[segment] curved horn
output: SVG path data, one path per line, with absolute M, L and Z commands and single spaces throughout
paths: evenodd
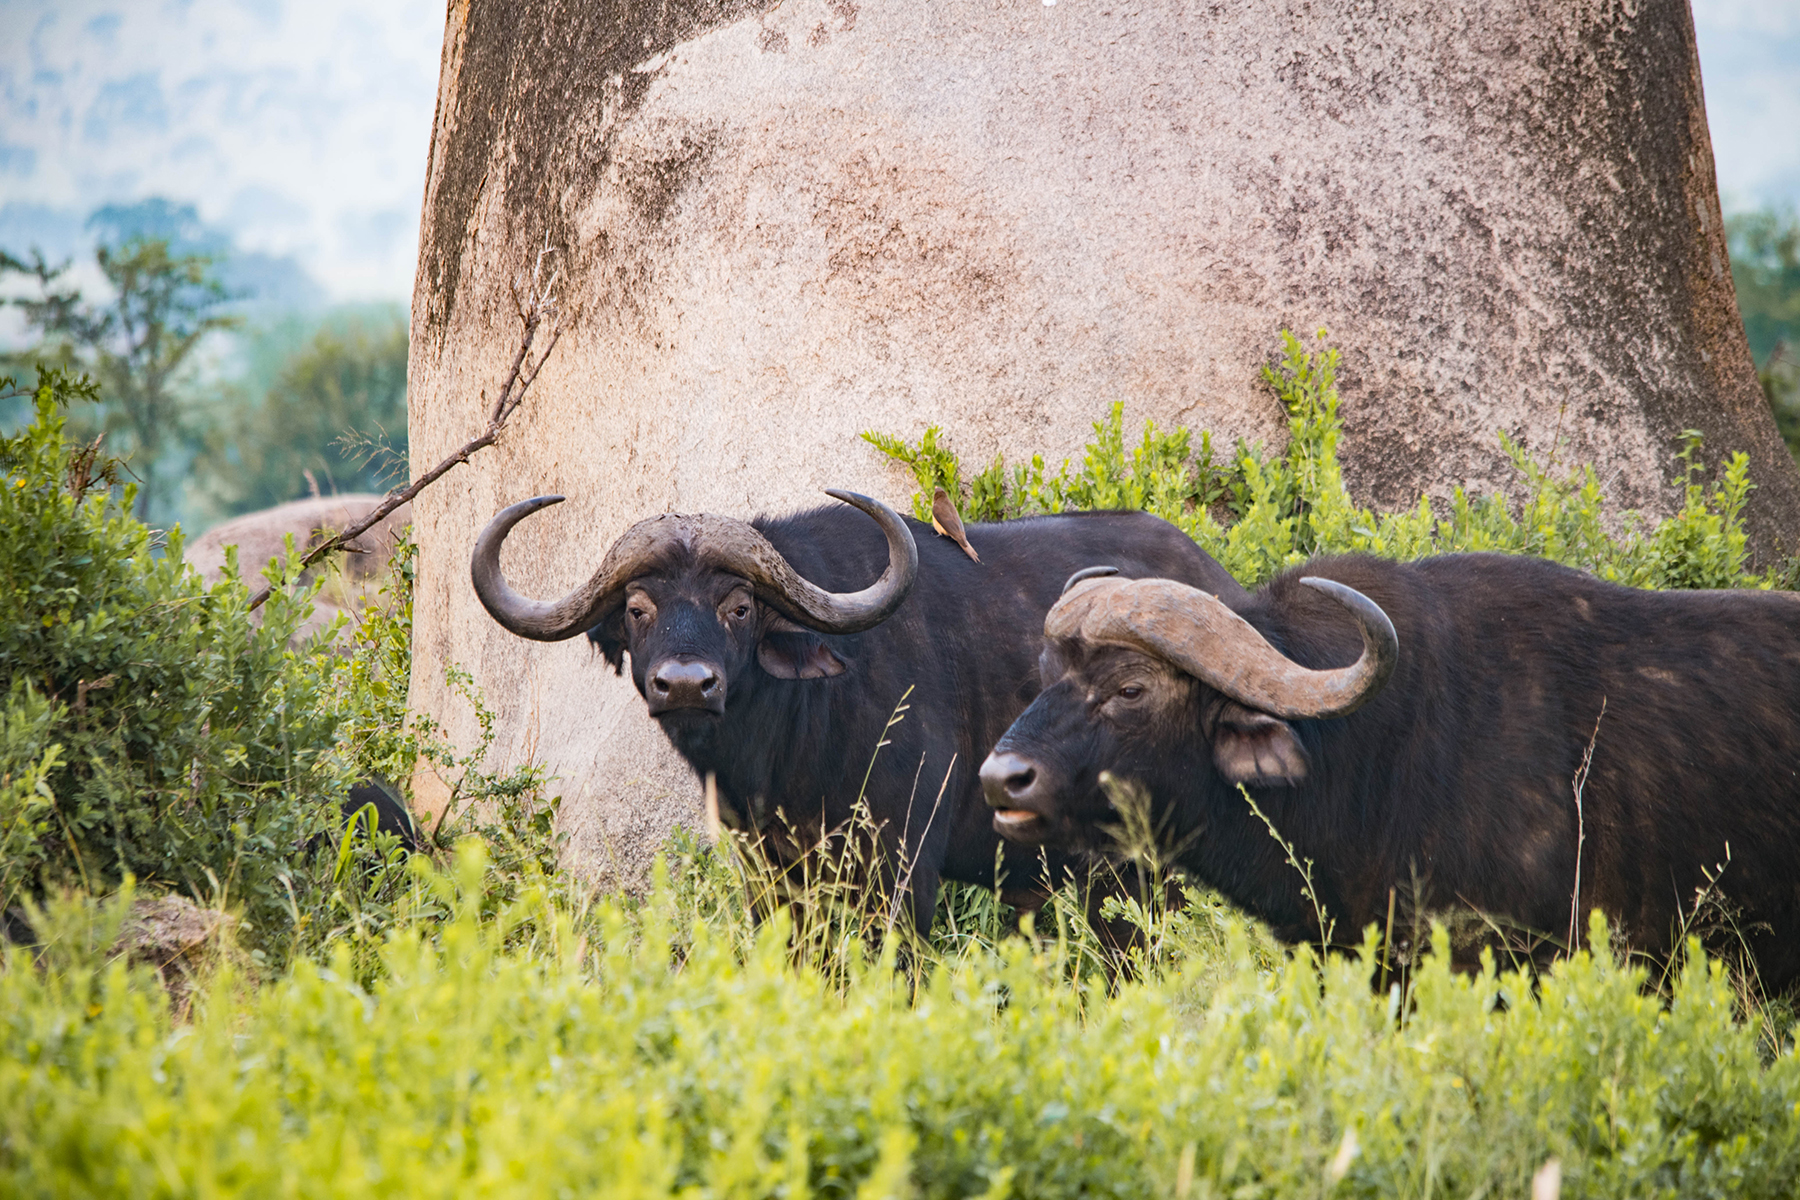
M 1077 584 L 1088 579 L 1118 575 L 1118 568 L 1107 566 L 1096 566 L 1080 570 L 1071 575 L 1065 583 L 1059 595 L 1065 594 Z
M 1398 639 L 1390 620 L 1371 599 L 1333 580 L 1309 577 L 1299 581 L 1341 603 L 1357 622 L 1363 642 L 1362 654 L 1352 666 L 1318 671 L 1301 666 L 1277 651 L 1254 627 L 1212 595 L 1169 580 L 1090 581 L 1058 602 L 1045 621 L 1048 636 L 1126 644 L 1163 658 L 1244 705 L 1286 719 L 1346 716 L 1373 697 L 1385 684 L 1397 663 Z
M 726 518 L 664 514 L 635 523 L 612 545 L 595 574 L 577 589 L 555 602 L 533 600 L 516 594 L 507 583 L 499 567 L 500 548 L 513 527 L 526 516 L 565 499 L 560 496 L 541 496 L 509 506 L 492 518 L 477 539 L 471 562 L 472 583 L 484 607 L 499 624 L 518 636 L 541 641 L 565 640 L 586 631 L 622 604 L 627 583 L 647 570 L 672 543 L 695 543 L 712 523 L 742 524 Z
M 867 630 L 887 619 L 903 602 L 917 577 L 918 551 L 911 533 L 896 513 L 885 504 L 854 492 L 831 489 L 826 494 L 861 510 L 875 520 L 887 538 L 888 564 L 882 575 L 870 586 L 854 593 L 831 593 L 804 579 L 760 533 L 745 522 L 722 522 L 708 531 L 703 551 L 721 566 L 750 580 L 760 596 L 793 621 L 823 633 L 846 634 Z
M 605 565 L 586 585 L 555 602 L 533 600 L 517 594 L 506 581 L 499 565 L 501 547 L 513 527 L 525 517 L 566 499 L 559 495 L 546 495 L 510 505 L 494 516 L 479 535 L 472 555 L 471 570 L 472 584 L 483 606 L 500 625 L 518 636 L 543 641 L 565 640 L 590 628 L 608 605 Z
M 498 565 L 501 547 L 513 527 L 527 515 L 563 500 L 561 496 L 538 497 L 505 508 L 490 521 L 477 540 L 471 563 L 472 582 L 482 604 L 498 623 L 518 636 L 545 641 L 563 640 L 585 632 L 623 602 L 625 586 L 676 544 L 751 580 L 758 593 L 785 615 L 824 633 L 850 633 L 868 629 L 890 616 L 908 594 L 917 573 L 917 549 L 909 530 L 891 508 L 863 496 L 834 490 L 827 493 L 868 513 L 880 524 L 888 540 L 889 562 L 882 576 L 869 589 L 845 594 L 826 592 L 800 577 L 774 547 L 748 523 L 719 516 L 665 514 L 636 523 L 615 542 L 590 580 L 561 599 L 550 603 L 520 596 L 509 587 Z

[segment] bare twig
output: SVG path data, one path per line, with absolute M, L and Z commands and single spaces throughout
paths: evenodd
M 1594 729 L 1583 755 L 1581 764 L 1574 777 L 1572 784 L 1577 820 L 1577 849 L 1568 940 L 1568 950 L 1572 954 L 1576 947 L 1579 917 L 1581 880 L 1581 857 L 1585 839 L 1585 829 L 1583 805 L 1583 794 L 1590 770 L 1601 722 L 1606 711 L 1607 699 L 1603 696 L 1601 709 L 1597 716 Z
M 1388 891 L 1387 917 L 1382 946 L 1382 954 L 1380 966 L 1381 974 L 1380 990 L 1385 992 L 1387 987 L 1387 977 L 1389 966 L 1389 950 L 1391 943 L 1396 895 L 1396 888 L 1391 885 Z
M 301 561 L 296 576 L 327 555 L 340 550 L 385 519 L 458 464 L 467 462 L 472 454 L 496 442 L 555 347 L 562 331 L 557 327 L 558 301 L 553 290 L 561 271 L 553 268 L 546 277 L 543 270 L 552 252 L 547 236 L 537 254 L 524 296 L 514 292 L 522 325 L 520 343 L 505 381 L 490 412 L 484 432 L 457 449 L 406 487 L 394 490 L 364 518 L 312 548 Z M 548 341 L 527 373 L 524 367 L 533 360 L 533 346 L 547 323 L 551 326 Z M 267 585 L 250 599 L 249 608 L 255 610 L 272 595 L 273 585 Z
M 900 915 L 903 899 L 907 898 L 912 885 L 913 875 L 935 818 L 939 811 L 955 767 L 958 755 L 953 753 L 943 781 L 940 787 L 922 833 L 918 850 L 908 859 L 907 832 L 910 828 L 911 806 L 909 802 L 907 819 L 900 842 L 899 857 L 905 865 L 898 877 L 891 900 L 885 924 L 885 933 L 891 936 Z

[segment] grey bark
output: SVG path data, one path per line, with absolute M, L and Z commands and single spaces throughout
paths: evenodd
M 666 509 L 743 517 L 819 502 L 830 485 L 903 501 L 911 484 L 854 435 L 868 427 L 909 436 L 942 423 L 967 461 L 1072 454 L 1115 398 L 1128 416 L 1279 443 L 1282 413 L 1258 375 L 1283 329 L 1328 328 L 1341 349 L 1345 476 L 1359 500 L 1389 506 L 1514 483 L 1495 436 L 1503 429 L 1541 456 L 1594 463 L 1616 503 L 1666 513 L 1678 431 L 1704 430 L 1710 457 L 1743 449 L 1752 456 L 1754 540 L 1763 556 L 1795 547 L 1800 485 L 1758 391 L 1727 268 L 1691 18 L 1682 0 L 1455 5 L 944 0 L 717 0 L 647 4 L 477 0 L 450 8 L 413 309 L 410 450 L 422 469 L 476 433 L 519 337 L 512 288 L 547 233 L 565 271 L 565 339 L 505 438 L 416 500 L 420 566 L 412 702 L 466 738 L 473 721 L 442 680 L 447 663 L 467 665 L 497 712 L 501 763 L 536 754 L 557 772 L 576 865 L 633 876 L 669 825 L 694 814 L 700 787 L 666 748 L 634 692 L 577 643 L 531 645 L 500 630 L 478 607 L 466 574 L 475 534 L 499 507 L 551 490 L 571 501 L 521 527 L 505 550 L 507 578 L 538 596 L 560 595 L 588 576 L 613 539 L 637 519 Z

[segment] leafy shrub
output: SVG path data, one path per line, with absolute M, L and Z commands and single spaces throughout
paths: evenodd
M 1321 331 L 1314 350 L 1286 332 L 1284 358 L 1263 373 L 1288 412 L 1289 442 L 1278 455 L 1240 441 L 1222 466 L 1206 433 L 1196 454 L 1189 430 L 1164 431 L 1148 421 L 1140 444 L 1127 449 L 1120 403 L 1099 423 L 1078 467 L 1066 462 L 1052 475 L 1040 454 L 1010 470 L 998 459 L 971 480 L 968 498 L 961 498 L 961 465 L 934 425 L 916 445 L 888 435 L 866 432 L 863 438 L 912 470 L 921 488 L 914 507 L 923 515 L 935 485 L 957 495 L 965 517 L 981 520 L 1096 508 L 1147 510 L 1181 527 L 1248 587 L 1316 554 L 1359 552 L 1404 559 L 1449 552 L 1484 550 L 1541 555 L 1635 587 L 1769 587 L 1778 576 L 1749 573 L 1742 510 L 1750 488 L 1746 455 L 1733 454 L 1708 484 L 1699 435 L 1689 430 L 1677 455 L 1682 511 L 1651 526 L 1629 512 L 1611 529 L 1598 480 L 1588 465 L 1558 475 L 1501 433 L 1501 445 L 1523 478 L 1522 502 L 1456 490 L 1443 514 L 1423 498 L 1413 509 L 1383 514 L 1354 504 L 1344 486 L 1336 450 L 1341 431 L 1335 380 L 1338 356 Z
M 85 951 L 80 921 L 66 915 L 44 971 L 13 951 L 0 970 L 0 1188 L 14 1194 L 818 1196 L 1393 1196 L 1522 1194 L 1547 1159 L 1558 1158 L 1567 1195 L 1786 1196 L 1800 1167 L 1800 1066 L 1791 1054 L 1763 1062 L 1753 1033 L 1734 1022 L 1728 984 L 1694 949 L 1667 1005 L 1607 952 L 1604 924 L 1595 923 L 1591 945 L 1544 978 L 1450 972 L 1445 937 L 1403 992 L 1371 993 L 1366 959 L 1318 963 L 1304 950 L 1271 973 L 1254 968 L 1237 921 L 1225 969 L 1207 978 L 1179 972 L 1107 990 L 1070 983 L 1061 943 L 1020 940 L 941 964 L 916 984 L 882 959 L 835 978 L 793 968 L 780 919 L 743 948 L 678 906 L 667 882 L 635 909 L 608 900 L 583 917 L 536 893 L 483 920 L 484 864 L 474 847 L 458 859 L 455 879 L 419 872 L 455 913 L 434 942 L 404 930 L 382 944 L 379 981 L 358 985 L 347 950 L 253 990 L 223 973 L 177 1029 L 152 979 Z M 528 944 L 513 938 L 522 921 L 538 931 Z
M 376 776 L 404 787 L 421 760 L 454 781 L 446 811 L 422 830 L 426 853 L 440 858 L 459 840 L 473 838 L 488 848 L 483 910 L 491 916 L 534 887 L 563 897 L 577 885 L 557 866 L 565 835 L 556 828 L 557 798 L 545 798 L 546 770 L 530 762 L 500 773 L 483 768 L 494 737 L 494 718 L 466 670 L 453 663 L 447 669 L 449 682 L 474 709 L 482 735 L 467 752 L 451 745 L 436 722 L 405 707 L 411 668 L 413 593 L 416 580 L 416 547 L 407 536 L 394 549 L 386 574 L 372 600 L 354 609 L 349 653 L 335 660 L 330 705 L 338 745 L 356 778 Z M 378 834 L 353 820 L 335 833 L 334 858 L 316 867 L 317 892 L 297 910 L 301 953 L 324 953 L 327 947 L 348 948 L 361 979 L 379 970 L 378 949 L 389 932 L 403 925 L 420 927 L 448 919 L 452 910 L 419 881 L 408 851 L 397 838 Z
M 108 891 L 132 874 L 147 886 L 178 889 L 200 900 L 240 905 L 255 929 L 271 935 L 286 926 L 307 841 L 324 829 L 348 780 L 336 746 L 331 683 L 335 668 L 322 652 L 289 649 L 288 640 L 309 609 L 307 595 L 278 590 L 254 621 L 243 585 L 232 581 L 209 586 L 182 562 L 179 529 L 163 545 L 130 512 L 134 489 L 111 489 L 94 447 L 70 447 L 64 436 L 64 403 L 92 395 L 92 386 L 48 370 L 34 389 L 35 421 L 0 444 L 0 693 L 0 909 L 59 885 Z
M 254 617 L 234 562 L 223 581 L 209 586 L 182 563 L 179 528 L 166 541 L 131 515 L 132 492 L 94 446 L 71 446 L 65 435 L 64 404 L 94 397 L 93 385 L 50 369 L 34 389 L 35 422 L 0 443 L 0 529 L 0 733 L 0 912 L 67 886 L 101 895 L 133 876 L 144 891 L 173 890 L 244 915 L 255 950 L 270 962 L 341 939 L 362 948 L 378 942 L 401 908 L 422 921 L 429 914 L 398 838 L 374 833 L 365 814 L 346 822 L 338 806 L 352 780 L 373 775 L 404 784 L 421 754 L 459 777 L 452 815 L 432 832 L 444 841 L 476 835 L 494 846 L 488 909 L 496 911 L 531 881 L 555 880 L 559 840 L 540 767 L 495 774 L 480 769 L 492 734 L 466 755 L 450 747 L 428 720 L 407 721 L 414 555 L 403 545 L 375 604 L 360 607 L 350 654 L 334 652 L 329 630 L 315 644 L 289 646 L 309 612 L 313 586 L 279 586 Z M 462 689 L 492 727 L 465 672 Z

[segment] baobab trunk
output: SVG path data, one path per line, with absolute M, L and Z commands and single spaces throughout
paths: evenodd
M 1682 0 L 1352 6 L 1261 0 L 1103 4 L 1095 0 L 672 0 L 665 4 L 474 0 L 450 6 L 411 329 L 410 446 L 418 470 L 477 433 L 518 343 L 515 289 L 546 241 L 562 271 L 563 339 L 504 438 L 422 495 L 412 701 L 467 746 L 476 727 L 444 670 L 466 666 L 497 716 L 493 766 L 537 756 L 556 774 L 574 864 L 630 878 L 671 825 L 694 814 L 701 788 L 668 748 L 633 690 L 580 641 L 538 646 L 505 634 L 480 610 L 467 580 L 472 540 L 497 508 L 545 491 L 571 497 L 512 535 L 505 568 L 521 590 L 550 597 L 584 580 L 627 524 L 665 509 L 747 516 L 822 502 L 821 488 L 847 485 L 900 503 L 913 485 L 855 435 L 943 426 L 967 462 L 1070 455 L 1115 399 L 1128 417 L 1278 443 L 1286 434 L 1279 403 L 1258 377 L 1284 329 L 1327 328 L 1342 351 L 1343 456 L 1352 493 L 1383 506 L 1515 484 L 1495 435 L 1503 429 L 1539 455 L 1593 463 L 1617 503 L 1666 513 L 1678 432 L 1702 429 L 1710 457 L 1747 450 L 1758 485 L 1750 515 L 1760 553 L 1795 547 L 1800 484 L 1757 388 L 1728 273 L 1691 18 Z

